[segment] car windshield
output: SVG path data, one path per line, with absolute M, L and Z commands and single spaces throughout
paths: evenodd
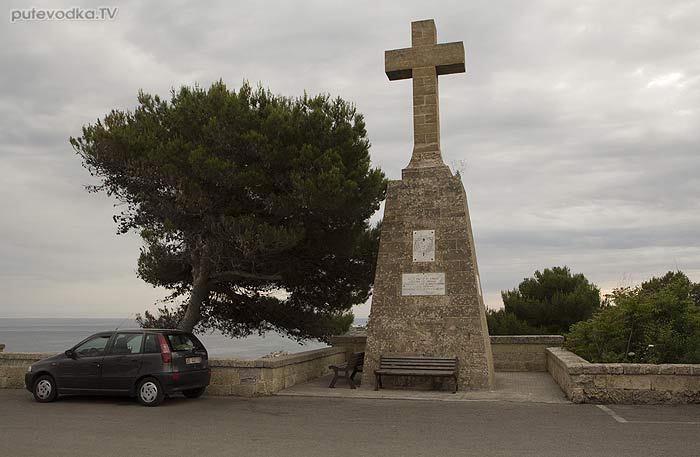
M 192 335 L 184 334 L 177 333 L 179 334 L 168 334 L 167 337 L 170 343 L 172 350 L 176 352 L 183 351 L 191 351 L 196 349 L 198 350 L 203 349 L 202 344 Z

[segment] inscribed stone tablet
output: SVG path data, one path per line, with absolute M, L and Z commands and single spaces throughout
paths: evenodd
M 402 275 L 402 295 L 405 296 L 440 295 L 445 295 L 445 273 L 406 273 Z
M 435 259 L 435 230 L 417 230 L 413 232 L 413 262 L 433 262 Z

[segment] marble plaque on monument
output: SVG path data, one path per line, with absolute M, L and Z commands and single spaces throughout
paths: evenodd
M 420 296 L 441 295 L 445 295 L 445 273 L 406 273 L 402 275 L 402 296 Z
M 413 232 L 413 262 L 433 262 L 435 259 L 435 230 L 417 230 Z

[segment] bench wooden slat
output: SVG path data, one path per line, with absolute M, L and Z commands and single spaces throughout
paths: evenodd
M 375 390 L 379 390 L 381 386 L 381 375 L 404 376 L 445 377 L 454 377 L 454 392 L 457 392 L 458 382 L 458 362 L 457 358 L 449 358 L 418 356 L 401 356 L 393 355 L 391 356 L 380 356 L 380 364 L 379 368 L 375 370 L 376 383 L 375 384 Z
M 389 374 L 399 376 L 450 376 L 454 375 L 454 371 L 436 370 L 425 370 L 421 371 L 413 370 L 376 370 L 375 373 L 382 374 Z
M 410 362 L 392 361 L 387 362 L 383 362 L 382 365 L 404 365 L 427 366 L 437 366 L 450 367 L 454 367 L 457 365 L 454 363 L 432 363 L 434 362 L 428 363 Z
M 381 361 L 381 364 L 386 365 L 405 365 L 428 366 L 456 366 L 455 362 L 444 363 L 436 362 L 429 362 L 407 361 L 397 361 L 391 360 L 393 361 Z
M 429 360 L 448 361 L 452 361 L 456 359 L 452 358 L 439 357 L 423 356 L 407 356 L 395 355 L 393 356 L 381 356 L 382 359 L 395 359 L 418 360 Z

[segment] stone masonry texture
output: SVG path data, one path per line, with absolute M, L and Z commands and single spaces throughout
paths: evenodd
M 547 349 L 547 370 L 573 403 L 616 404 L 679 404 L 700 403 L 700 366 L 685 364 L 657 364 L 601 363 L 591 363 L 562 348 L 551 347 Z
M 413 120 L 414 148 L 410 166 L 439 166 L 443 164 L 440 152 L 440 130 L 438 76 L 465 72 L 465 56 L 463 42 L 443 43 L 438 44 L 436 27 L 433 20 L 424 20 L 411 23 L 412 41 L 412 48 L 385 51 L 385 70 L 389 80 L 412 79 L 413 99 Z
M 459 357 L 459 388 L 463 390 L 493 387 L 493 362 L 483 300 L 478 279 L 478 269 L 465 191 L 458 176 L 453 176 L 447 166 L 412 168 L 404 169 L 402 180 L 389 182 L 378 256 L 373 298 L 369 322 L 363 384 L 374 385 L 374 371 L 378 366 L 380 355 L 397 354 L 447 357 Z M 445 272 L 446 294 L 437 296 L 401 296 L 402 273 L 422 273 Z M 435 230 L 435 262 L 413 262 L 412 234 L 414 230 Z
M 490 336 L 493 360 L 495 372 L 547 372 L 547 348 L 563 346 L 564 337 L 559 335 L 520 335 L 516 336 Z M 341 347 L 345 349 L 347 358 L 354 352 L 365 352 L 367 339 L 366 329 L 361 327 L 354 327 L 344 334 L 331 337 L 331 346 L 336 347 Z

